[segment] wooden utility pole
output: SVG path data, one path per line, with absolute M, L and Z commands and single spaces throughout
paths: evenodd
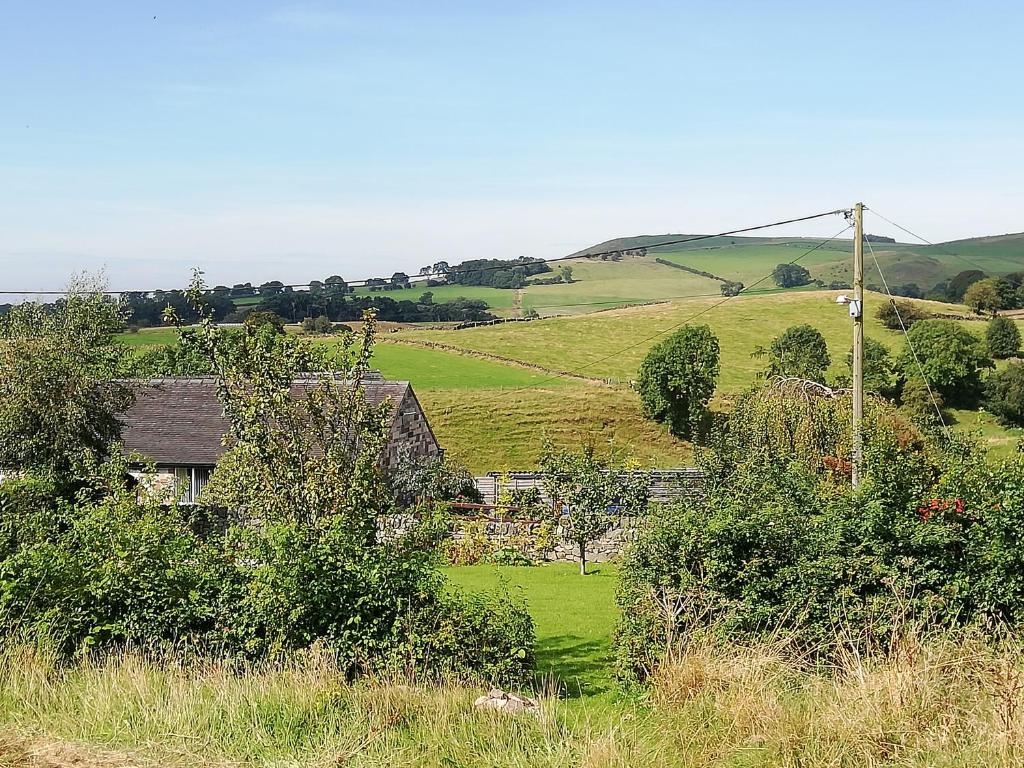
M 854 207 L 854 251 L 853 274 L 853 300 L 850 306 L 850 313 L 854 320 L 853 337 L 853 406 L 852 435 L 853 439 L 852 484 L 854 488 L 859 488 L 863 451 L 862 427 L 864 392 L 863 368 L 864 354 L 863 281 L 863 244 L 864 240 L 863 225 L 863 203 L 857 203 Z

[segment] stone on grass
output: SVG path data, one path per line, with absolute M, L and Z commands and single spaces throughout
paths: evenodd
M 498 689 L 493 689 L 485 695 L 478 697 L 474 703 L 474 707 L 478 709 L 500 711 L 512 714 L 517 714 L 527 712 L 535 714 L 539 713 L 539 703 L 534 699 L 511 694 Z

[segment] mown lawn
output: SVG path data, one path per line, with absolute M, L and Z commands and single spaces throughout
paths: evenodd
M 534 621 L 537 635 L 537 670 L 540 675 L 556 681 L 565 695 L 571 698 L 610 697 L 619 693 L 612 671 L 612 634 L 617 617 L 615 598 L 618 569 L 614 564 L 593 564 L 586 576 L 580 576 L 575 563 L 554 563 L 531 567 L 502 567 L 491 565 L 452 567 L 444 571 L 454 585 L 469 592 L 487 592 L 504 591 L 524 601 Z

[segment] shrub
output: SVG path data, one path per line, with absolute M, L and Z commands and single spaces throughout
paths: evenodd
M 1015 542 L 1024 519 L 1024 457 L 1016 457 L 994 468 L 968 444 L 959 443 L 942 452 L 905 429 L 889 406 L 875 402 L 866 435 L 864 481 L 858 493 L 833 473 L 813 470 L 816 461 L 744 448 L 749 434 L 743 427 L 730 439 L 739 458 L 726 473 L 713 472 L 706 498 L 668 506 L 660 515 L 647 517 L 639 538 L 624 561 L 618 601 L 623 614 L 616 636 L 619 675 L 627 679 L 644 679 L 670 649 L 682 647 L 692 632 L 712 622 L 731 637 L 752 638 L 790 632 L 805 650 L 828 653 L 840 642 L 871 645 L 888 642 L 895 630 L 894 617 L 928 626 L 1018 624 L 1024 617 L 1024 558 Z M 839 640 L 836 625 L 846 628 Z
M 866 389 L 888 397 L 892 395 L 896 384 L 896 375 L 893 361 L 887 347 L 873 338 L 864 338 L 863 368 L 864 384 Z M 847 356 L 846 362 L 852 378 L 853 369 L 853 351 L 852 347 Z
M 533 560 L 519 549 L 512 547 L 502 547 L 488 554 L 485 559 L 488 563 L 501 566 L 514 566 L 518 567 L 533 566 L 534 564 Z
M 991 373 L 986 383 L 986 408 L 996 416 L 1001 424 L 1008 426 L 1024 426 L 1024 363 L 1014 362 L 1002 370 Z
M 408 639 L 396 646 L 390 657 L 392 664 L 402 669 L 425 672 L 429 676 L 445 680 L 484 681 L 509 688 L 523 688 L 532 681 L 535 659 L 533 621 L 524 606 L 506 596 L 450 593 L 438 591 L 432 602 L 422 605 L 418 611 L 408 614 L 399 628 L 399 634 Z
M 1019 355 L 1021 348 L 1021 333 L 1016 323 L 1010 318 L 998 316 L 988 321 L 986 328 L 986 343 L 989 354 L 996 359 L 1004 359 Z
M 697 431 L 706 414 L 707 405 L 713 395 L 719 370 L 719 347 L 718 340 L 707 325 L 685 327 L 651 348 L 640 367 L 637 386 L 643 405 L 644 415 L 663 423 L 668 423 L 673 434 L 690 439 Z
M 790 327 L 772 341 L 768 349 L 760 348 L 753 354 L 758 357 L 768 357 L 768 367 L 764 375 L 770 377 L 795 377 L 820 382 L 824 381 L 825 373 L 831 362 L 826 343 L 820 331 L 807 323 Z
M 881 305 L 876 312 L 876 316 L 885 328 L 892 330 L 902 330 L 904 326 L 908 329 L 914 324 L 929 317 L 928 313 L 910 301 L 902 301 L 892 299 Z
M 916 323 L 907 334 L 907 344 L 897 359 L 897 365 L 905 379 L 922 375 L 917 363 L 923 368 L 923 373 L 933 389 L 942 395 L 947 402 L 970 406 L 976 403 L 982 389 L 980 369 L 994 367 L 979 339 L 953 321 L 932 319 Z

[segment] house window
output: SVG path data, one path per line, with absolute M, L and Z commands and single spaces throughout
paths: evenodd
M 192 505 L 198 503 L 201 494 L 208 482 L 212 471 L 211 467 L 177 467 L 174 469 L 175 491 L 179 503 Z

